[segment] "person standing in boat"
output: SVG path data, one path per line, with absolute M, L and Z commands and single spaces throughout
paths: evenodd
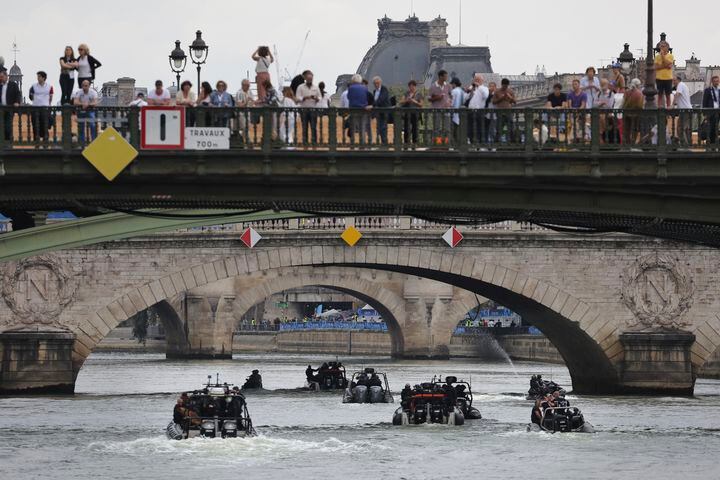
M 179 398 L 174 408 L 173 415 L 173 422 L 181 426 L 187 414 L 187 409 L 185 408 L 183 399 Z

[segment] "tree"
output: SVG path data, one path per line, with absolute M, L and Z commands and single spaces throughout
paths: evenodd
M 148 328 L 151 324 L 154 324 L 157 319 L 157 314 L 154 309 L 151 307 L 143 311 L 139 312 L 130 318 L 133 327 L 132 332 L 133 338 L 137 339 L 139 343 L 146 344 Z

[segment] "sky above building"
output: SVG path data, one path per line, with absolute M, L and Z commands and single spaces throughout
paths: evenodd
M 0 53 L 10 65 L 13 59 L 12 44 L 16 40 L 19 48 L 18 63 L 24 70 L 26 86 L 37 70 L 46 70 L 55 84 L 59 73 L 58 61 L 65 45 L 89 44 L 91 51 L 104 65 L 97 73 L 98 84 L 125 76 L 136 78 L 140 86 L 150 86 L 157 78 L 172 84 L 175 78 L 169 67 L 168 56 L 178 38 L 186 49 L 199 28 L 210 47 L 207 63 L 203 68 L 203 80 L 225 80 L 234 92 L 248 74 L 254 78 L 254 63 L 249 57 L 258 45 L 277 46 L 280 69 L 291 73 L 308 68 L 316 72 L 316 81 L 324 80 L 333 92 L 337 75 L 355 71 L 367 51 L 377 40 L 377 20 L 386 14 L 395 21 L 407 18 L 411 10 L 424 21 L 441 15 L 449 21 L 449 43 L 458 44 L 460 40 L 460 0 L 435 1 L 427 0 L 366 0 L 362 2 L 347 0 L 276 0 L 271 2 L 206 0 L 199 2 L 157 0 L 149 2 L 143 0 L 105 1 L 69 6 L 56 0 L 37 0 L 28 4 L 11 2 L 0 19 Z M 516 0 L 512 2 L 464 0 L 462 10 L 462 44 L 490 47 L 494 71 L 504 74 L 534 73 L 537 66 L 546 68 L 548 73 L 582 71 L 588 66 L 606 64 L 619 54 L 627 41 L 636 57 L 646 43 L 646 1 L 636 0 L 610 5 L 586 4 L 565 0 L 542 2 L 535 0 Z M 705 65 L 720 65 L 720 39 L 717 13 L 703 15 L 708 0 L 690 0 L 683 2 L 655 0 L 655 33 L 666 32 L 680 64 L 694 52 Z M 196 83 L 196 68 L 190 64 L 183 76 Z M 303 56 L 299 59 L 305 37 L 310 32 Z M 270 71 L 274 80 L 278 72 L 274 65 Z

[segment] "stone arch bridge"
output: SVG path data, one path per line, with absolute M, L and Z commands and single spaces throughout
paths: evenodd
M 616 235 L 589 238 L 544 232 L 477 232 L 468 234 L 461 247 L 451 250 L 433 233 L 369 233 L 356 248 L 345 247 L 334 233 L 299 232 L 267 233 L 260 249 L 247 250 L 234 234 L 175 233 L 117 241 L 5 263 L 0 318 L 3 358 L 0 385 L 1 390 L 71 391 L 80 368 L 95 346 L 122 321 L 151 306 L 157 306 L 170 331 L 169 354 L 180 356 L 226 356 L 231 354 L 232 331 L 238 315 L 273 293 L 304 286 L 319 286 L 344 291 L 379 307 L 389 321 L 395 356 L 446 358 L 452 329 L 462 315 L 476 305 L 475 294 L 492 299 L 512 309 L 543 331 L 564 357 L 578 393 L 692 393 L 695 378 L 720 343 L 717 252 L 710 248 Z M 444 290 L 416 288 L 420 278 L 444 284 Z

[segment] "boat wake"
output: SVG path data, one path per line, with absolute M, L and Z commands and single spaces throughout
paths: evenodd
M 87 447 L 92 451 L 103 454 L 135 456 L 157 455 L 188 456 L 246 464 L 251 463 L 263 463 L 283 459 L 291 459 L 299 454 L 338 453 L 369 454 L 377 450 L 378 446 L 368 441 L 360 441 L 346 442 L 333 437 L 320 441 L 310 441 L 295 439 L 285 439 L 262 436 L 246 438 L 203 438 L 199 437 L 178 442 L 170 440 L 163 436 L 125 441 L 92 443 Z

